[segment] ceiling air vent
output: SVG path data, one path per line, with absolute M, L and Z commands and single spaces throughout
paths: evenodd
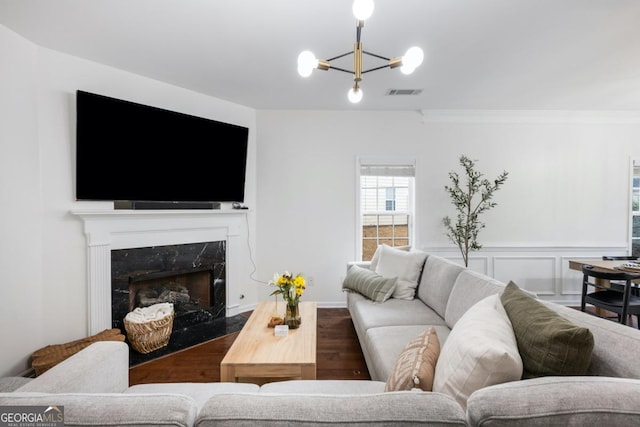
M 422 89 L 389 89 L 386 93 L 387 96 L 391 96 L 410 95 L 419 95 L 422 91 Z

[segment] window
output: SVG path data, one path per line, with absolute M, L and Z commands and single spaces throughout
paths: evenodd
M 377 246 L 384 243 L 393 246 L 404 246 L 413 244 L 414 192 L 414 185 L 415 167 L 413 162 L 392 163 L 359 159 L 359 213 L 358 236 L 360 259 L 366 261 L 371 260 Z
M 631 216 L 630 220 L 631 232 L 631 254 L 634 256 L 640 257 L 640 159 L 633 160 L 632 169 L 632 178 L 631 201 Z
M 396 187 L 392 186 L 393 187 L 389 187 L 385 188 L 386 196 L 385 206 L 385 210 L 390 211 L 394 211 L 395 209 L 396 203 L 395 197 L 396 191 Z

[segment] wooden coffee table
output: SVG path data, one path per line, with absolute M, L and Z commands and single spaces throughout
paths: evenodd
M 222 361 L 220 368 L 221 382 L 249 382 L 260 384 L 272 381 L 291 379 L 316 379 L 317 306 L 316 302 L 300 302 L 301 326 L 297 329 L 290 329 L 287 336 L 274 336 L 274 328 L 269 328 L 268 323 L 275 309 L 275 302 L 260 302 L 251 315 Z M 280 302 L 278 307 L 284 315 L 284 303 Z

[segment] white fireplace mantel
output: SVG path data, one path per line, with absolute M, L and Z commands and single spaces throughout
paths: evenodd
M 226 267 L 227 299 L 240 277 L 236 254 L 243 223 L 246 219 L 246 211 L 241 210 L 71 210 L 72 214 L 83 220 L 87 244 L 88 300 L 88 328 L 91 335 L 112 327 L 111 310 L 111 250 L 226 240 Z M 229 311 L 229 301 L 226 300 L 227 316 Z

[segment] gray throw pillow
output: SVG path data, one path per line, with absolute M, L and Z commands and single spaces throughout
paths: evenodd
M 396 286 L 397 278 L 385 278 L 381 276 L 373 271 L 353 265 L 349 269 L 342 286 L 343 290 L 356 292 L 376 302 L 383 302 L 390 298 Z
M 594 343 L 593 335 L 588 328 L 577 326 L 520 289 L 515 283 L 509 282 L 501 296 L 501 300 L 512 324 L 518 347 L 523 363 L 523 379 L 546 376 L 571 375 L 586 375 L 590 364 Z

